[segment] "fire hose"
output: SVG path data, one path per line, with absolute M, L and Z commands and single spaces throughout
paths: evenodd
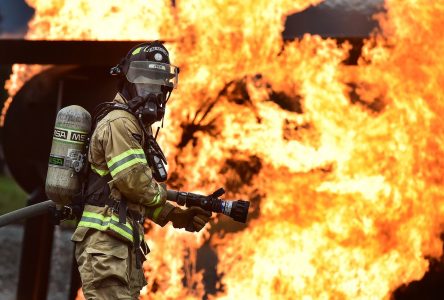
M 56 204 L 51 200 L 46 201 L 42 202 L 25 207 L 0 216 L 0 228 L 7 225 L 18 221 L 24 219 L 29 218 L 50 212 L 51 210 L 55 209 Z
M 175 202 L 182 206 L 184 205 L 187 207 L 198 206 L 207 211 L 224 214 L 239 222 L 246 223 L 250 201 L 238 200 L 234 201 L 218 199 L 219 197 L 225 193 L 224 189 L 220 188 L 212 194 L 207 196 L 203 195 L 186 192 L 182 192 L 173 190 L 167 190 L 167 200 Z M 68 205 L 61 207 L 51 200 L 45 201 L 25 207 L 0 216 L 0 227 L 25 219 L 47 213 L 52 213 L 57 224 L 59 224 L 61 220 L 73 219 L 72 208 Z

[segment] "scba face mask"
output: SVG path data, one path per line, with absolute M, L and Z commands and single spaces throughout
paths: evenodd
M 166 104 L 165 97 L 163 92 L 161 86 L 154 84 L 135 84 L 137 94 L 139 101 L 143 101 L 143 105 L 139 109 L 138 115 L 141 115 L 143 123 L 150 125 L 157 121 L 161 121 L 164 117 Z
M 126 74 L 126 78 L 135 88 L 137 96 L 143 100 L 143 106 L 138 110 L 138 114 L 142 116 L 143 122 L 146 124 L 151 124 L 164 118 L 166 103 L 172 91 L 177 85 L 178 77 L 178 68 L 169 64 L 149 61 L 133 61 L 130 64 Z

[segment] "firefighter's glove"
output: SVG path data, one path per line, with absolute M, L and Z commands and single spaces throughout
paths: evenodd
M 186 209 L 182 209 L 179 207 L 175 207 L 171 212 L 169 218 L 172 222 L 174 228 L 185 228 L 187 231 L 194 232 L 200 231 L 205 225 L 205 224 L 209 222 L 211 216 L 211 212 L 206 211 L 199 207 L 191 207 Z

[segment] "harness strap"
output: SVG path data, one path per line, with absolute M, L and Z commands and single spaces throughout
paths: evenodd
M 118 210 L 119 218 L 119 222 L 121 223 L 125 223 L 126 221 L 127 203 L 127 201 L 123 200 L 121 200 L 120 203 Z M 131 214 L 129 214 L 130 216 L 131 218 Z
M 142 252 L 140 248 L 141 243 L 140 238 L 139 231 L 139 227 L 135 218 L 131 216 L 133 211 L 129 211 L 130 219 L 132 221 L 133 231 L 133 237 L 134 245 L 133 250 L 135 255 L 136 263 L 136 268 L 139 269 L 141 268 L 143 262 L 145 257 Z
M 89 196 L 97 194 L 100 189 L 101 193 L 103 188 L 108 190 L 108 194 L 110 193 L 108 185 L 108 182 L 112 180 L 112 178 L 110 174 L 108 174 L 102 177 L 94 172 L 90 171 L 88 175 L 88 186 L 85 193 L 85 199 L 89 199 Z M 106 190 L 105 193 L 107 193 Z
M 88 182 L 90 183 L 87 189 L 85 197 L 85 203 L 92 205 L 102 207 L 106 205 L 113 207 L 113 211 L 117 213 L 119 217 L 119 223 L 124 224 L 126 223 L 127 209 L 127 202 L 124 198 L 119 201 L 112 200 L 109 196 L 111 192 L 109 188 L 108 183 L 112 178 L 110 174 L 108 174 L 102 177 L 94 172 L 90 172 Z M 139 216 L 141 214 L 137 213 Z
M 110 191 L 108 183 L 112 178 L 110 174 L 102 177 L 94 172 L 90 172 L 88 179 L 89 184 L 85 194 L 85 200 L 86 204 L 102 207 L 106 205 L 113 208 L 113 212 L 118 214 L 119 218 L 119 223 L 126 224 L 126 218 L 129 217 L 133 230 L 132 229 L 133 241 L 133 245 L 136 261 L 136 268 L 140 269 L 144 260 L 146 259 L 145 256 L 140 248 L 141 244 L 139 229 L 139 223 L 143 222 L 143 216 L 138 212 L 133 210 L 129 210 L 127 206 L 127 200 L 123 199 L 117 201 L 110 198 Z M 147 245 L 143 245 L 147 252 L 149 252 Z

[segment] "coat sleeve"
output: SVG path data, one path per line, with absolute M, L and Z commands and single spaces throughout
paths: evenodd
M 146 214 L 145 216 L 157 224 L 163 227 L 164 226 L 168 223 L 169 219 L 168 215 L 175 207 L 174 205 L 168 202 L 165 202 L 165 204 L 161 206 L 153 208 L 149 206 L 146 210 Z
M 127 118 L 122 117 L 113 120 L 108 123 L 103 133 L 102 144 L 105 158 L 108 170 L 113 179 L 110 183 L 112 187 L 116 187 L 125 198 L 129 201 L 143 205 L 149 208 L 156 208 L 163 207 L 166 202 L 166 190 L 158 183 L 153 178 L 151 170 L 148 165 L 144 152 L 140 143 L 137 139 L 137 135 L 141 136 L 141 130 L 134 122 Z

